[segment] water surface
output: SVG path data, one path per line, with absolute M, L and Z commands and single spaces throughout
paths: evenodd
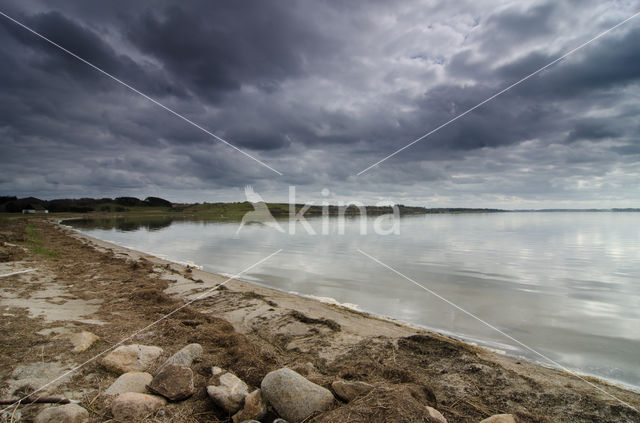
M 586 213 L 534 213 L 450 214 L 403 217 L 400 221 L 400 234 L 384 236 L 373 234 L 370 218 L 366 235 L 361 234 L 361 220 L 347 219 L 345 234 L 340 236 L 336 219 L 329 220 L 328 235 L 310 235 L 298 224 L 295 236 L 257 224 L 244 227 L 236 237 L 237 223 L 162 218 L 83 221 L 72 222 L 73 226 L 92 236 L 135 249 L 181 261 L 191 261 L 212 272 L 233 275 L 279 249 L 284 251 L 240 277 L 273 288 L 357 305 L 362 310 L 387 316 L 502 350 L 540 362 L 544 359 L 437 297 L 359 253 L 360 249 L 542 354 L 570 369 L 640 388 L 640 213 Z M 322 219 L 309 221 L 318 234 L 322 232 Z

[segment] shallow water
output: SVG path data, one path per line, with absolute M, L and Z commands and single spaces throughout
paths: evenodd
M 639 389 L 640 385 L 640 213 L 555 213 L 446 214 L 404 217 L 400 219 L 400 234 L 384 236 L 373 234 L 372 218 L 367 222 L 368 234 L 361 234 L 361 219 L 346 220 L 344 235 L 339 235 L 338 219 L 329 219 L 327 228 L 330 235 L 310 235 L 298 224 L 295 236 L 258 224 L 245 226 L 236 237 L 237 223 L 159 218 L 140 220 L 75 221 L 70 224 L 94 237 L 178 261 L 191 261 L 212 272 L 232 275 L 239 272 L 279 249 L 283 251 L 240 277 L 274 288 L 354 304 L 360 309 L 422 326 L 551 365 L 542 355 L 569 369 L 623 383 Z M 424 289 L 363 255 L 358 248 L 422 285 Z M 308 221 L 318 234 L 322 233 L 323 221 L 319 218 Z M 504 332 L 500 333 L 478 319 Z

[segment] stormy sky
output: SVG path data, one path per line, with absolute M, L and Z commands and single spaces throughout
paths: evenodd
M 287 201 L 289 185 L 296 185 L 297 201 L 356 200 L 371 203 L 384 199 L 409 205 L 522 208 L 571 207 L 640 207 L 640 16 L 620 27 L 395 156 L 359 176 L 365 168 L 639 11 L 640 1 L 378 1 L 362 2 L 324 1 L 283 2 L 253 1 L 93 1 L 1 0 L 1 11 L 279 171 L 280 176 L 8 20 L 0 15 L 0 194 L 45 197 L 160 196 L 175 201 L 244 201 L 243 186 L 250 185 L 268 201 Z M 324 187 L 330 191 L 328 198 L 319 194 Z

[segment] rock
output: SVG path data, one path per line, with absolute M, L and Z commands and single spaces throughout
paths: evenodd
M 434 421 L 438 423 L 447 423 L 447 421 L 445 417 L 436 409 L 432 407 L 428 406 L 426 406 L 428 414 L 429 417 Z
M 96 341 L 100 339 L 97 335 L 87 331 L 81 331 L 81 332 L 70 334 L 63 337 L 67 338 L 71 342 L 74 347 L 73 350 L 75 352 L 81 352 L 85 351 L 91 347 Z
M 104 395 L 113 396 L 128 392 L 132 392 L 143 393 L 147 392 L 146 387 L 152 381 L 153 377 L 151 374 L 144 372 L 127 372 L 118 377 L 104 393 Z
M 320 412 L 329 410 L 334 403 L 334 399 L 333 395 L 329 390 L 311 382 L 299 374 L 288 368 L 283 368 L 267 373 L 261 384 L 262 395 L 267 402 L 272 405 L 280 416 L 293 423 L 297 423 L 303 420 L 308 416 L 315 412 Z
M 136 344 L 119 346 L 102 359 L 102 363 L 107 369 L 120 374 L 133 371 L 146 371 L 163 352 L 162 348 L 154 346 L 148 346 Z
M 172 401 L 178 401 L 190 397 L 194 392 L 194 383 L 193 372 L 189 367 L 173 364 L 168 364 L 156 375 L 148 386 L 151 391 L 164 397 Z
M 39 412 L 33 421 L 35 423 L 84 423 L 89 421 L 89 412 L 82 407 L 76 404 L 67 404 L 59 406 L 48 407 Z
M 25 365 L 17 366 L 13 371 L 10 378 L 6 382 L 8 386 L 7 392 L 14 393 L 19 391 L 23 394 L 32 392 L 46 385 L 48 390 L 68 381 L 71 375 L 66 374 L 69 370 L 57 362 L 38 362 Z
M 181 349 L 164 362 L 156 371 L 155 374 L 158 374 L 163 368 L 169 364 L 172 364 L 189 367 L 192 365 L 193 361 L 201 356 L 203 349 L 201 345 L 196 343 L 194 343 L 186 346 Z
M 266 414 L 267 408 L 262 396 L 260 389 L 257 389 L 246 396 L 244 402 L 244 408 L 232 416 L 233 423 L 238 423 L 248 421 L 253 421 L 262 419 Z
M 248 394 L 248 386 L 240 379 L 231 373 L 222 371 L 215 373 L 212 379 L 212 385 L 207 386 L 207 392 L 210 398 L 219 406 L 232 415 L 237 412 L 242 408 L 245 398 Z
M 142 419 L 153 414 L 160 409 L 166 404 L 166 400 L 162 397 L 140 393 L 128 392 L 119 395 L 115 398 L 112 404 L 111 409 L 114 418 L 121 421 L 125 422 Z
M 369 392 L 374 388 L 372 385 L 362 382 L 354 382 L 336 381 L 331 384 L 331 386 L 337 396 L 345 402 L 349 402 L 360 396 L 361 396 Z
M 480 423 L 516 423 L 516 421 L 513 415 L 509 414 L 500 414 L 498 415 L 494 415 L 488 418 L 481 421 Z
M 290 423 L 285 420 L 281 418 L 274 419 L 272 423 Z

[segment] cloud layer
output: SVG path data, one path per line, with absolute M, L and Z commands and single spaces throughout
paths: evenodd
M 250 183 L 269 201 L 286 201 L 289 185 L 298 185 L 299 200 L 320 199 L 321 188 L 329 188 L 332 199 L 387 200 L 430 207 L 640 207 L 640 102 L 640 16 L 597 41 L 360 176 L 356 173 L 640 10 L 638 1 L 507 2 L 503 1 L 445 2 L 431 1 L 346 3 L 330 1 L 291 3 L 251 1 L 247 2 L 57 2 L 35 0 L 3 3 L 2 11 L 282 172 L 281 177 L 0 16 L 0 114 L 0 193 L 45 197 L 156 195 L 179 201 L 242 200 L 241 188 Z

